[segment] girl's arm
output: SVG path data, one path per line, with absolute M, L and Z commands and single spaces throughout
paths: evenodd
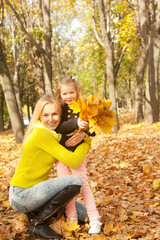
M 90 147 L 91 143 L 91 141 L 89 137 L 86 138 L 84 143 L 80 144 L 76 149 L 74 152 L 71 152 L 58 143 L 53 133 L 46 129 L 38 129 L 35 131 L 34 138 L 36 146 L 54 157 L 56 159 L 60 161 L 71 168 L 78 168 L 82 162 Z
M 76 128 L 77 130 L 78 125 L 77 122 L 77 118 L 72 118 L 70 119 L 66 120 L 68 121 L 61 121 L 59 125 L 56 129 L 55 131 L 58 133 L 62 133 L 65 134 L 73 132 Z

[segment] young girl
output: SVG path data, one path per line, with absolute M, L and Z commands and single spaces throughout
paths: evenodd
M 62 103 L 62 110 L 61 121 L 56 131 L 57 132 L 62 134 L 62 137 L 60 143 L 64 146 L 70 151 L 74 151 L 77 146 L 82 143 L 85 136 L 87 132 L 88 126 L 88 122 L 82 119 L 78 118 L 78 114 L 74 114 L 72 110 L 67 105 L 72 104 L 72 100 L 77 100 L 80 90 L 79 86 L 76 80 L 71 77 L 67 76 L 60 79 L 55 95 Z M 82 179 L 83 183 L 82 192 L 82 196 L 87 209 L 87 213 L 89 217 L 90 223 L 90 227 L 89 232 L 90 234 L 95 233 L 100 233 L 101 229 L 101 225 L 100 218 L 99 214 L 96 208 L 95 201 L 88 182 L 86 164 L 86 160 L 85 157 L 78 169 L 72 169 L 60 162 L 57 163 L 57 173 L 59 177 L 70 174 L 79 175 Z M 75 206 L 75 202 L 73 199 L 66 207 L 66 215 L 72 221 L 77 219 L 77 215 Z M 70 137 L 76 129 L 79 129 L 80 133 L 75 133 L 73 137 Z

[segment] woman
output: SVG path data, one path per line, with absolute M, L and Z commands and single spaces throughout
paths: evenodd
M 46 225 L 45 220 L 52 216 L 56 216 L 80 191 L 83 182 L 79 176 L 71 175 L 47 180 L 48 176 L 53 164 L 58 160 L 62 162 L 66 165 L 72 168 L 78 168 L 89 149 L 90 145 L 90 139 L 86 138 L 84 143 L 80 144 L 74 152 L 70 152 L 57 142 L 61 139 L 61 135 L 56 133 L 55 130 L 60 122 L 61 108 L 53 96 L 44 95 L 37 103 L 31 120 L 25 135 L 24 138 L 21 159 L 20 163 L 11 181 L 9 196 L 10 203 L 13 209 L 20 212 L 26 213 L 30 221 L 29 228 L 29 234 L 32 236 L 49 239 L 62 238 L 63 236 L 50 229 L 48 225 Z

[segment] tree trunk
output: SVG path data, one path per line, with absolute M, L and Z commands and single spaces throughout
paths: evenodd
M 16 98 L 18 105 L 19 110 L 22 120 L 23 123 L 23 117 L 22 106 L 20 97 L 19 84 L 19 62 L 18 51 L 17 47 L 15 43 L 15 36 L 16 38 L 15 31 L 15 27 L 13 19 L 12 22 L 12 45 L 13 49 L 14 65 L 14 74 L 13 78 L 14 82 L 14 89 Z
M 29 97 L 29 93 L 27 93 L 27 103 L 26 101 L 27 109 L 27 113 L 28 119 L 30 122 L 31 117 L 30 110 L 30 104 Z
M 107 99 L 106 88 L 106 82 L 107 76 L 106 72 L 103 73 L 102 82 L 102 94 L 103 98 Z
M 112 110 L 116 113 L 116 117 L 117 125 L 113 127 L 113 131 L 118 131 L 119 127 L 118 115 L 117 108 L 117 104 L 115 87 L 114 70 L 113 50 L 113 47 L 110 38 L 110 33 L 106 31 L 107 27 L 105 6 L 103 0 L 98 0 L 98 7 L 100 18 L 101 32 L 102 32 L 104 47 L 106 55 L 106 71 L 108 80 L 109 88 L 109 97 L 112 102 Z
M 43 78 L 43 65 L 41 60 L 43 59 L 39 58 L 38 61 L 38 66 L 36 67 L 35 68 L 37 79 L 39 91 L 39 96 L 42 97 L 45 93 L 44 76 Z
M 46 56 L 44 56 L 44 73 L 45 85 L 46 89 L 45 90 L 47 94 L 52 94 L 52 66 L 51 55 L 52 57 L 51 45 L 52 31 L 50 21 L 50 0 L 43 0 L 42 3 L 43 22 L 43 24 L 45 31 L 45 35 L 44 48 L 46 52 Z
M 146 7 L 145 0 L 136 0 L 135 3 L 138 9 L 137 23 L 137 27 L 140 29 L 141 45 L 139 58 L 136 71 L 136 82 L 135 101 L 135 109 L 137 122 L 141 122 L 144 120 L 143 111 L 143 84 L 144 72 L 146 64 L 147 57 L 148 51 L 149 42 L 148 23 L 146 13 Z M 142 38 L 142 42 L 141 40 Z
M 32 42 L 30 42 L 30 48 L 31 50 L 29 55 L 31 63 L 32 63 L 33 67 L 36 77 L 37 81 L 36 82 L 38 83 L 39 95 L 41 98 L 45 93 L 45 87 L 43 71 L 43 58 L 41 52 L 40 53 L 39 49 L 35 49 L 35 46 L 32 45 Z M 37 21 L 39 24 L 39 28 L 43 29 L 43 23 L 42 4 L 42 0 L 39 3 L 40 18 L 37 19 Z M 28 20 L 28 30 L 30 34 L 31 34 L 34 28 L 34 22 L 31 17 L 31 16 L 28 15 L 27 22 Z M 36 39 L 39 45 L 42 49 L 42 33 L 39 33 L 38 38 Z
M 145 118 L 146 123 L 151 123 L 159 121 L 159 92 L 158 87 L 159 89 L 158 78 L 158 74 L 159 66 L 158 68 L 159 58 L 159 54 L 160 48 L 159 50 L 160 42 L 160 14 L 155 8 L 154 1 L 152 1 L 152 11 L 151 28 L 151 32 L 150 36 L 151 40 L 150 39 L 149 53 L 149 57 L 147 70 L 146 89 L 146 120 Z M 158 3 L 158 10 L 160 10 L 160 3 Z M 158 15 L 156 19 L 156 11 Z
M 46 31 L 45 42 L 45 50 L 43 49 L 41 45 L 37 43 L 36 39 L 33 38 L 31 34 L 30 35 L 24 26 L 22 20 L 21 22 L 21 18 L 9 0 L 5 0 L 6 4 L 10 7 L 14 14 L 20 26 L 20 28 L 24 34 L 28 37 L 31 43 L 31 45 L 33 45 L 37 48 L 38 52 L 42 55 L 44 63 L 45 77 L 45 89 L 46 93 L 51 94 L 52 94 L 52 74 L 51 55 L 51 39 L 52 33 L 50 23 L 50 1 L 48 0 L 43 0 L 45 1 L 40 0 L 40 2 L 43 7 L 43 12 L 44 16 L 43 21 L 44 27 Z
M 4 95 L 2 90 L 0 87 L 1 92 L 0 93 L 0 100 L 1 98 L 0 105 L 0 131 L 4 131 L 4 120 L 3 116 L 4 112 Z
M 154 36 L 154 47 L 153 45 L 154 51 L 154 65 L 155 83 L 155 100 L 156 104 L 154 106 L 154 121 L 159 121 L 159 69 L 160 51 L 160 1 L 158 1 L 157 4 L 157 14 L 155 18 L 154 31 L 153 38 Z
M 8 68 L 6 62 L 5 56 L 3 52 L 2 43 L 0 40 L 0 78 L 2 85 L 3 90 L 6 101 L 7 106 L 9 114 L 11 121 L 12 127 L 15 135 L 16 141 L 17 143 L 21 143 L 23 139 L 24 131 L 23 126 L 20 115 L 14 91 L 10 77 Z
M 127 106 L 127 110 L 130 112 L 132 112 L 133 108 L 132 103 L 131 88 L 131 80 L 129 77 L 128 82 L 126 80 L 127 89 L 126 100 Z

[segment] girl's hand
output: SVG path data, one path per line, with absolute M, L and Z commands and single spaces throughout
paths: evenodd
M 78 118 L 78 122 L 77 123 L 79 128 L 85 131 L 87 131 L 89 126 L 89 124 L 87 120 L 88 119 L 84 119 Z
M 82 131 L 80 132 L 75 132 L 77 133 L 74 132 L 67 135 L 67 136 L 71 136 L 65 143 L 65 145 L 69 147 L 70 146 L 74 146 L 81 142 L 84 138 L 86 135 L 86 133 Z

